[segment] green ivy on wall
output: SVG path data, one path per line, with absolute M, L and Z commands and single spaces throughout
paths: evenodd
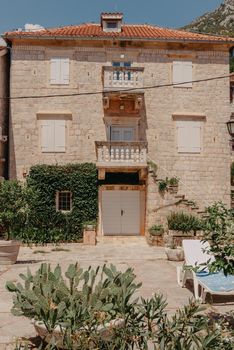
M 58 165 L 54 166 L 50 165 L 36 165 L 31 168 L 27 181 L 27 186 L 30 190 L 30 195 L 27 200 L 28 204 L 28 217 L 26 227 L 22 232 L 20 237 L 23 241 L 41 243 L 68 241 L 78 241 L 82 236 L 82 224 L 87 221 L 96 219 L 98 214 L 98 187 L 97 170 L 95 165 L 91 163 L 84 163 L 82 164 L 70 164 L 62 166 Z M 56 210 L 56 191 L 71 191 L 72 195 L 72 208 L 71 212 L 64 213 Z

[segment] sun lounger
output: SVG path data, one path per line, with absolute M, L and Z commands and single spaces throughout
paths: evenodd
M 183 266 L 177 268 L 177 281 L 180 286 L 184 287 L 187 279 L 192 277 L 194 286 L 194 294 L 196 299 L 201 299 L 204 301 L 207 293 L 221 295 L 234 295 L 234 275 L 230 275 L 226 277 L 222 272 L 214 273 L 210 273 L 206 268 L 206 264 L 215 260 L 213 255 L 211 255 L 204 251 L 209 248 L 209 243 L 196 240 L 183 240 L 182 244 L 184 251 L 185 261 Z M 197 272 L 188 269 L 188 267 L 192 267 L 192 268 L 200 266 Z M 199 287 L 202 293 L 199 296 Z

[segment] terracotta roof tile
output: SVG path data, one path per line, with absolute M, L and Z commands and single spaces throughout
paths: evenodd
M 122 25 L 122 32 L 104 32 L 100 24 L 87 23 L 85 24 L 48 29 L 38 31 L 28 32 L 20 31 L 6 32 L 3 37 L 10 39 L 19 37 L 22 38 L 32 37 L 39 38 L 48 38 L 52 37 L 63 38 L 85 38 L 110 39 L 114 38 L 123 39 L 137 39 L 142 40 L 149 39 L 153 40 L 182 41 L 225 42 L 234 42 L 234 38 L 203 34 L 194 33 L 185 31 L 165 28 L 149 25 Z

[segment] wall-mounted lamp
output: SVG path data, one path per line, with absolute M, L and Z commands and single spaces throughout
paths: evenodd
M 229 134 L 231 137 L 230 143 L 231 143 L 232 150 L 234 150 L 234 113 L 232 113 L 230 119 L 227 123 L 227 126 Z

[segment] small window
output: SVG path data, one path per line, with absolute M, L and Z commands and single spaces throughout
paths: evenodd
M 106 24 L 108 29 L 116 29 L 117 27 L 117 22 L 107 22 L 107 24 Z
M 58 191 L 56 195 L 56 209 L 59 211 L 66 212 L 70 212 L 72 209 L 72 193 L 69 191 Z
M 114 61 L 113 63 L 112 61 L 112 66 L 115 67 L 131 67 L 131 62 L 130 61 L 122 62 Z

